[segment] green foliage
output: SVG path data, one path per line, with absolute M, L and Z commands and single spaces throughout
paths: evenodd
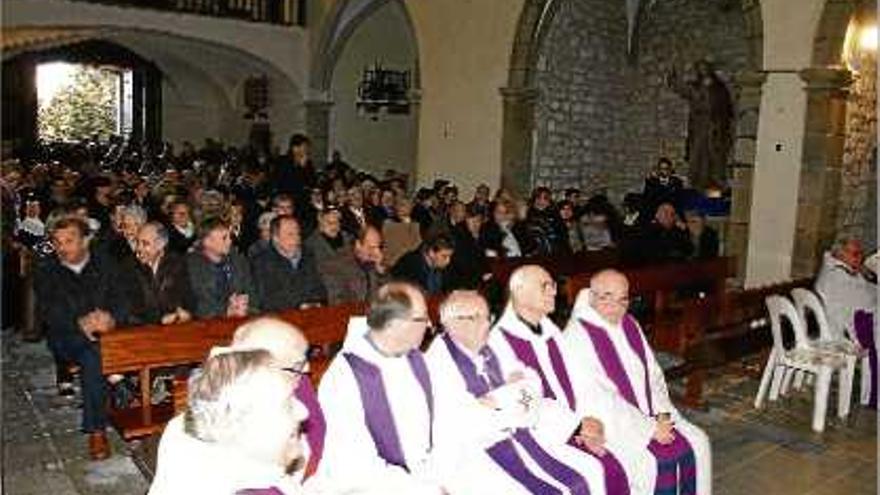
M 49 140 L 77 140 L 90 137 L 95 134 L 105 137 L 116 132 L 117 110 L 117 85 L 119 74 L 110 70 L 85 66 L 78 66 L 72 77 L 72 83 L 58 91 L 49 103 L 39 109 L 39 131 L 41 138 Z

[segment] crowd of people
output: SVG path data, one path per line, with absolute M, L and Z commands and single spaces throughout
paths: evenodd
M 627 195 L 620 211 L 601 193 L 587 198 L 577 188 L 557 192 L 538 186 L 526 201 L 503 189 L 493 192 L 481 184 L 470 199 L 460 199 L 457 185 L 441 179 L 410 194 L 408 177 L 389 170 L 381 177 L 357 170 L 336 155 L 321 171 L 312 166 L 307 136 L 297 134 L 291 137 L 287 154 L 275 157 L 209 142 L 199 151 L 187 143 L 178 153 L 170 146 L 135 146 L 124 141 L 48 144 L 27 157 L 2 163 L 4 286 L 7 308 L 17 304 L 7 299 L 23 292 L 6 289 L 28 277 L 33 279 L 35 327 L 44 333 L 57 362 L 59 389 L 65 395 L 73 394 L 67 363 L 79 366 L 83 403 L 83 431 L 88 434 L 90 455 L 97 460 L 110 455 L 106 437 L 108 388 L 100 363 L 100 335 L 118 327 L 152 323 L 173 324 L 200 318 L 244 316 L 353 301 L 367 301 L 390 280 L 412 284 L 398 304 L 411 309 L 415 291 L 430 295 L 485 288 L 493 284 L 489 260 L 533 256 L 565 256 L 580 252 L 615 249 L 631 260 L 649 262 L 718 256 L 718 237 L 699 210 L 688 208 L 682 184 L 664 158 L 648 178 L 643 193 Z M 125 401 L 125 378 L 112 377 L 111 400 Z M 235 361 L 243 370 L 263 366 L 264 356 L 251 355 Z

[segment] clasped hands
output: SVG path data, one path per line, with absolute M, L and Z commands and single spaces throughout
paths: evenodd
M 107 311 L 100 309 L 95 309 L 77 320 L 80 329 L 90 341 L 96 341 L 99 334 L 108 332 L 113 329 L 115 325 L 115 321 L 112 315 Z
M 674 423 L 669 414 L 658 414 L 656 418 L 656 427 L 653 439 L 663 445 L 667 445 L 673 442 L 675 438 L 674 427 Z

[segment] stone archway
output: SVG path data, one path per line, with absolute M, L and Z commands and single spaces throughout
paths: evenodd
M 864 15 L 872 16 L 876 5 L 871 2 L 855 2 L 847 0 L 827 0 L 814 37 L 812 67 L 802 70 L 799 75 L 804 82 L 807 94 L 806 113 L 796 223 L 791 271 L 793 277 L 814 275 L 821 261 L 822 253 L 829 248 L 840 233 L 841 205 L 851 199 L 852 188 L 843 184 L 846 172 L 844 160 L 848 126 L 848 102 L 855 75 L 848 68 L 843 59 L 844 45 L 850 23 Z M 873 131 L 866 133 L 873 136 L 873 142 L 876 147 L 876 123 Z M 873 161 L 873 157 L 861 156 L 862 160 Z M 867 155 L 871 150 L 860 150 L 862 155 Z
M 309 96 L 306 102 L 306 130 L 312 142 L 313 156 L 317 164 L 322 165 L 329 153 L 331 114 L 334 104 L 330 93 L 335 68 L 348 42 L 359 26 L 379 9 L 392 2 L 397 3 L 402 11 L 406 26 L 415 44 L 415 59 L 412 74 L 412 91 L 413 111 L 417 118 L 420 81 L 418 38 L 412 18 L 404 0 L 339 0 L 332 7 L 320 32 L 317 48 L 312 57 L 312 63 L 309 76 Z

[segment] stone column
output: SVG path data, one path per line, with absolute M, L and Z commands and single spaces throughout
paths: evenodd
M 724 233 L 724 255 L 735 257 L 737 262 L 736 279 L 739 284 L 743 282 L 746 270 L 749 235 L 749 225 L 752 200 L 753 179 L 760 105 L 763 85 L 767 77 L 766 73 L 750 71 L 737 74 L 734 79 L 737 109 L 736 126 L 736 136 L 734 144 L 731 176 L 732 201 L 730 214 Z
M 503 101 L 503 119 L 501 163 L 501 186 L 510 190 L 521 197 L 528 197 L 532 186 L 531 181 L 532 165 L 532 136 L 535 125 L 534 115 L 538 92 L 535 88 L 515 88 L 505 87 L 500 89 Z
M 330 112 L 334 103 L 328 99 L 316 99 L 305 101 L 306 115 L 306 133 L 311 141 L 311 156 L 314 164 L 317 169 L 321 169 L 326 164 L 329 157 L 329 140 Z
M 823 251 L 829 248 L 834 240 L 842 175 L 842 164 L 845 136 L 847 87 L 852 83 L 849 70 L 838 68 L 809 68 L 801 71 L 799 75 L 806 82 L 807 107 L 797 212 L 795 241 L 792 256 L 792 278 L 814 275 L 820 263 Z

